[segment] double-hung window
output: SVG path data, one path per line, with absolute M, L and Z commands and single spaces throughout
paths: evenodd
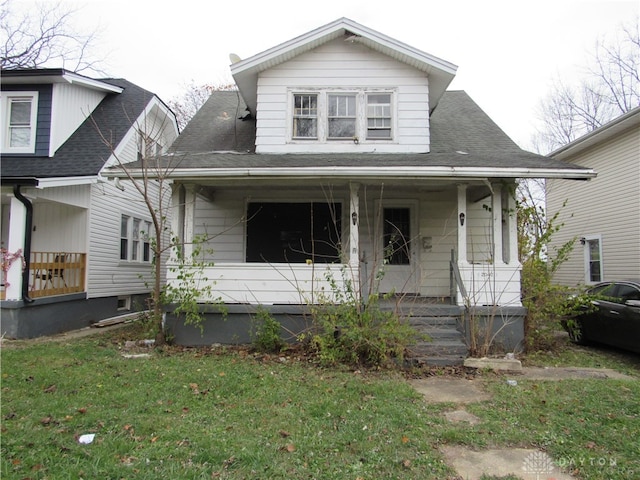
M 586 237 L 584 240 L 585 244 L 584 253 L 585 271 L 586 283 L 591 284 L 603 281 L 603 269 L 602 252 L 601 237 L 597 235 Z
M 293 126 L 293 138 L 317 138 L 318 122 L 318 94 L 294 94 Z
M 352 94 L 328 94 L 328 138 L 346 138 L 353 139 L 356 135 L 356 95 Z
M 392 141 L 394 136 L 394 92 L 367 88 L 343 90 L 335 89 L 319 89 L 314 93 L 304 93 L 292 92 L 291 130 L 291 140 L 314 140 L 321 143 L 341 141 L 352 141 L 356 143 L 363 141 L 371 142 Z
M 2 150 L 8 153 L 33 153 L 35 149 L 38 92 L 15 92 L 15 94 L 7 92 L 3 92 L 2 107 L 5 127 Z
M 377 93 L 375 94 L 367 94 L 367 139 L 391 139 L 391 135 L 392 131 L 391 126 L 392 119 L 391 114 L 391 94 L 387 93 Z
M 147 221 L 127 215 L 122 215 L 121 218 L 120 259 L 124 261 L 141 262 L 151 262 L 151 222 Z

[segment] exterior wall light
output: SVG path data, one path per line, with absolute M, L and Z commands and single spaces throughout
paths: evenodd
M 351 216 L 352 218 L 352 222 L 354 226 L 357 225 L 358 220 L 358 216 L 357 212 L 354 211 Z
M 460 226 L 464 226 L 465 217 L 465 213 L 460 213 L 459 216 Z

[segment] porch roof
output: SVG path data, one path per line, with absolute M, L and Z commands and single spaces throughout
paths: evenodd
M 595 176 L 594 170 L 551 159 L 541 162 L 539 156 L 522 152 L 476 153 L 445 152 L 422 154 L 265 154 L 226 152 L 178 153 L 162 158 L 172 170 L 171 177 L 177 179 L 216 177 L 235 178 L 298 178 L 302 177 L 363 178 L 461 178 L 547 178 L 588 179 Z M 135 172 L 135 165 L 131 164 L 128 169 Z

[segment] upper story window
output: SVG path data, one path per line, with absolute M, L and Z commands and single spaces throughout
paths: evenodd
M 150 160 L 156 158 L 163 153 L 163 146 L 159 143 L 160 139 L 152 136 L 144 134 L 139 131 L 137 139 L 137 157 L 138 161 L 145 159 Z
M 314 94 L 294 94 L 293 124 L 293 138 L 317 138 L 318 101 L 318 95 Z
M 35 150 L 36 126 L 38 98 L 38 92 L 3 92 L 2 101 L 2 110 L 4 125 L 2 151 L 8 153 L 33 153 Z
M 356 141 L 376 141 L 393 140 L 394 106 L 394 94 L 390 91 L 377 91 L 362 89 L 351 91 L 340 91 L 333 89 L 327 89 L 314 92 L 292 92 L 291 133 L 291 140 L 315 140 L 321 142 L 327 142 L 343 140 Z
M 392 118 L 391 113 L 391 94 L 387 93 L 383 94 L 367 94 L 367 139 L 391 139 L 392 130 L 391 125 Z
M 356 95 L 350 94 L 341 95 L 329 94 L 328 97 L 328 138 L 346 138 L 351 139 L 356 136 Z

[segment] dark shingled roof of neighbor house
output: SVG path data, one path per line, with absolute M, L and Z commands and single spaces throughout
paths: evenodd
M 116 146 L 120 142 L 152 98 L 154 94 L 124 79 L 109 79 L 100 79 L 100 81 L 123 88 L 122 93 L 109 93 L 96 108 L 92 114 L 93 119 L 87 118 L 61 147 L 55 153 L 53 157 L 22 156 L 2 156 L 0 175 L 4 178 L 17 177 L 35 177 L 40 178 L 94 176 L 98 174 L 111 154 L 111 148 L 101 140 L 98 130 Z

